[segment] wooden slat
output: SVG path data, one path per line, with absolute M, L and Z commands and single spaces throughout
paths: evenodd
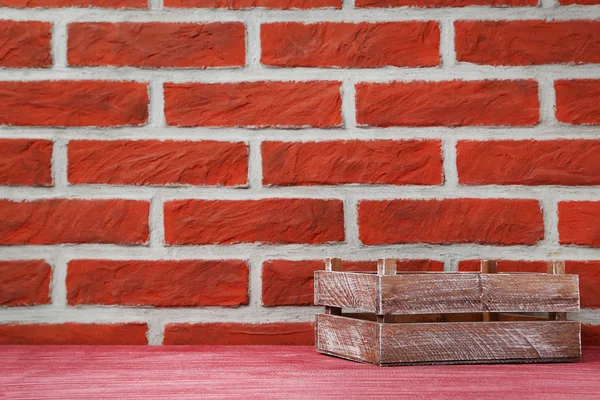
M 376 312 L 377 286 L 380 278 L 374 274 L 347 273 L 341 272 L 315 271 L 315 284 L 314 301 L 315 305 L 320 305 L 355 309 L 370 312 Z
M 397 271 L 397 260 L 395 259 L 378 259 L 377 268 L 377 274 L 380 275 L 396 275 Z
M 448 323 L 394 324 L 383 324 L 381 330 L 381 364 L 410 364 L 415 363 L 424 364 L 538 362 L 554 362 L 575 361 L 580 359 L 580 323 L 576 321 L 546 321 L 542 322 L 494 322 Z
M 342 260 L 339 258 L 326 258 L 325 263 L 325 270 L 330 272 L 335 271 L 342 272 Z M 340 315 L 342 314 L 342 308 L 338 307 L 325 306 L 325 314 Z
M 494 275 L 481 275 L 483 294 L 482 299 L 487 311 L 524 312 L 579 311 L 579 298 L 578 275 L 521 274 L 494 274 Z
M 559 275 L 561 274 L 565 274 L 566 270 L 565 261 L 551 261 L 547 263 L 547 272 L 550 274 L 555 274 Z M 567 320 L 567 314 L 564 312 L 552 312 L 547 316 L 552 320 Z
M 574 275 L 520 274 L 474 274 L 458 273 L 456 274 L 419 274 L 387 276 L 381 276 L 380 305 L 376 312 L 382 314 L 462 313 L 467 312 L 534 312 L 579 311 L 578 277 Z
M 479 274 L 402 274 L 393 276 L 383 276 L 381 284 L 381 305 L 380 314 L 415 314 L 469 312 L 483 311 L 481 307 L 481 295 L 479 279 Z
M 379 344 L 378 340 L 379 334 L 378 324 L 374 322 L 323 314 L 318 314 L 316 321 L 316 350 L 324 353 L 357 361 L 373 363 L 379 363 Z
M 481 274 L 493 273 L 498 273 L 497 262 L 494 260 L 481 260 L 480 269 Z M 498 319 L 496 313 L 483 312 L 482 320 L 486 322 L 490 321 L 494 321 Z

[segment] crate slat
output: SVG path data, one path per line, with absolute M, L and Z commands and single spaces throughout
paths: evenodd
M 345 308 L 351 308 L 381 315 L 390 314 L 466 313 L 475 312 L 571 312 L 579 310 L 578 275 L 525 274 L 527 273 L 498 274 L 444 273 L 383 275 L 362 273 L 315 271 L 315 304 Z
M 579 337 L 580 323 L 576 321 L 521 321 L 495 322 L 388 324 L 381 327 L 381 364 L 419 363 L 504 362 L 546 362 L 575 361 L 580 359 L 580 341 Z
M 375 312 L 376 308 L 377 294 L 377 287 L 379 280 L 378 276 L 373 274 L 361 274 L 341 272 L 315 271 L 315 280 L 314 303 L 317 305 L 321 305 L 345 308 L 352 308 L 366 311 Z
M 316 327 L 317 337 L 316 347 L 320 352 L 352 360 L 384 365 L 420 364 L 492 363 L 568 362 L 580 360 L 580 323 L 576 321 L 511 321 L 436 323 L 381 323 L 338 316 L 318 314 Z

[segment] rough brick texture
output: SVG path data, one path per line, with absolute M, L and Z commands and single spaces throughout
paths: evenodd
M 457 243 L 474 243 L 504 245 L 514 245 L 518 244 L 533 245 L 544 237 L 542 214 L 538 201 L 517 199 L 447 199 L 443 200 L 399 200 L 365 201 L 360 202 L 358 208 L 359 231 L 360 239 L 364 244 L 371 245 L 402 243 L 430 243 L 434 244 Z
M 203 323 L 201 324 L 171 324 L 166 326 L 164 344 L 171 345 L 294 345 L 314 345 L 314 327 L 312 323 L 266 323 L 258 324 L 236 323 Z
M 323 8 L 341 8 L 342 0 L 164 0 L 165 7 L 182 8 L 211 8 L 240 9 L 245 9 L 258 7 L 262 8 L 283 9 L 300 9 Z
M 489 184 L 508 185 L 564 185 L 568 186 L 581 185 L 600 185 L 600 140 L 559 140 L 537 141 L 532 140 L 516 141 L 502 140 L 504 141 L 460 141 L 457 145 L 457 163 L 459 182 L 466 185 L 485 185 Z
M 70 24 L 68 28 L 68 63 L 75 66 L 123 66 L 146 67 L 212 67 L 243 66 L 245 62 L 245 26 L 241 23 L 130 23 L 80 23 Z
M 262 305 L 267 306 L 284 306 L 295 305 L 304 306 L 313 304 L 314 296 L 314 271 L 324 269 L 324 262 L 320 260 L 305 260 L 299 261 L 277 260 L 269 260 L 263 263 L 262 284 Z M 401 260 L 397 265 L 398 271 L 443 271 L 444 263 L 432 260 Z M 377 270 L 377 261 L 343 261 L 343 267 L 344 271 L 367 271 L 372 272 Z
M 11 139 L 0 139 L 0 185 L 43 186 L 52 186 L 51 167 L 52 152 L 53 146 L 52 141 L 42 140 Z
M 255 243 L 286 244 L 298 243 L 317 244 L 332 242 L 340 242 L 344 240 L 344 228 L 343 205 L 341 200 L 291 199 L 280 199 L 246 200 L 184 200 L 172 201 L 165 204 L 165 242 L 171 245 Z
M 357 122 L 361 125 L 384 127 L 391 126 L 527 126 L 536 125 L 539 120 L 539 104 L 537 82 L 529 80 L 514 81 L 504 80 L 494 81 L 461 81 L 427 82 L 423 81 L 380 83 L 363 83 L 356 85 L 356 104 Z
M 558 224 L 559 238 L 561 244 L 584 245 L 582 246 L 600 247 L 600 202 L 594 201 L 567 201 L 558 203 L 558 212 L 559 220 Z
M 535 65 L 565 63 L 600 63 L 600 21 L 459 21 L 455 23 L 456 39 L 456 60 L 478 64 L 499 65 Z
M 52 63 L 52 58 L 50 52 L 51 45 L 50 43 L 52 26 L 49 22 L 26 21 L 18 21 L 0 20 L 0 37 L 2 40 L 0 43 L 0 67 L 16 68 L 41 67 L 49 67 Z
M 583 346 L 600 346 L 600 325 L 582 324 L 582 332 L 581 338 Z
M 0 306 L 26 306 L 50 303 L 49 291 L 50 281 L 52 275 L 51 268 L 44 260 L 31 260 L 29 261 L 0 261 Z
M 423 185 L 438 185 L 443 183 L 441 145 L 440 141 L 420 141 L 412 140 L 402 141 L 383 140 L 379 141 L 338 141 L 316 142 L 264 142 L 262 146 L 263 176 L 263 183 L 269 185 L 291 186 L 298 185 L 329 185 L 359 183 L 400 185 L 404 184 Z
M 245 143 L 206 141 L 195 142 L 185 141 L 83 141 L 70 141 L 68 149 L 68 170 L 69 182 L 75 184 L 122 184 L 145 185 L 207 185 L 242 186 L 247 183 L 248 167 L 248 150 Z
M 168 125 L 178 126 L 251 127 L 332 127 L 342 125 L 340 83 L 324 81 L 298 82 L 264 82 L 251 82 L 216 84 L 191 83 L 187 84 L 165 84 L 165 116 Z
M 25 202 L 0 200 L 0 218 L 3 222 L 0 226 L 0 245 L 45 245 L 67 243 L 104 243 L 127 244 L 142 244 L 147 242 L 149 231 L 148 223 L 149 203 L 144 201 L 124 200 L 117 199 L 111 200 L 86 200 L 53 199 Z
M 133 261 L 89 260 L 74 260 L 69 263 L 67 281 L 67 300 L 70 305 L 96 304 L 103 305 L 137 305 L 167 307 L 232 306 L 248 304 L 248 267 L 244 261 L 207 261 L 195 260 L 173 261 Z
M 600 4 L 600 0 L 559 0 L 560 5 L 572 5 L 576 4 L 581 5 L 596 5 Z
M 139 345 L 147 344 L 146 333 L 148 325 L 140 323 L 132 324 L 89 324 L 66 323 L 62 324 L 18 324 L 0 325 L 0 344 L 23 345 Z
M 532 6 L 538 5 L 538 0 L 355 0 L 356 7 L 378 8 L 399 7 L 416 7 L 423 8 L 430 7 L 434 8 L 439 7 L 456 7 L 479 6 L 509 7 Z
M 149 3 L 145 0 L 0 0 L 0 6 L 5 7 L 30 8 L 51 8 L 74 7 L 92 7 L 117 9 L 130 8 L 147 8 Z
M 32 81 L 30 82 L 0 82 L 0 125 L 35 126 L 58 126 L 65 127 L 88 126 L 98 126 L 103 127 L 127 125 L 141 125 L 147 121 L 148 113 L 148 97 L 147 84 L 138 82 L 98 81 Z
M 579 275 L 582 313 L 568 315 L 583 322 L 583 344 L 600 344 L 600 56 L 600 0 L 414 0 L 0 0 L 0 343 L 128 344 L 312 344 L 314 336 L 313 277 L 326 257 L 343 257 L 345 270 L 375 270 L 377 258 L 398 257 L 400 271 L 478 271 L 480 258 L 499 259 L 500 271 L 545 272 L 550 259 L 566 260 L 567 272 Z
M 439 49 L 440 33 L 438 24 L 434 22 L 343 23 L 325 23 L 307 24 L 296 22 L 281 23 L 265 24 L 261 26 L 262 64 L 285 67 L 348 67 L 369 68 L 387 66 L 424 67 L 440 65 Z
M 559 80 L 555 82 L 556 98 L 556 117 L 559 122 L 571 124 L 582 125 L 586 124 L 591 125 L 600 125 L 600 80 L 584 79 L 579 80 Z

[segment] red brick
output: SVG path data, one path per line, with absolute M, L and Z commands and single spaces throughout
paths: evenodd
M 600 0 L 559 0 L 559 4 L 562 5 L 571 5 L 575 4 L 584 5 L 596 5 L 600 4 Z
M 356 85 L 357 124 L 383 127 L 394 126 L 527 126 L 536 125 L 539 121 L 539 104 L 537 83 L 532 80 L 511 81 L 507 80 L 492 80 L 488 81 L 451 81 L 431 82 L 422 81 L 379 83 L 363 83 Z
M 400 7 L 436 8 L 441 7 L 456 7 L 479 6 L 508 7 L 534 6 L 538 5 L 538 0 L 356 0 L 356 7 L 361 8 L 377 8 Z
M 264 306 L 312 305 L 314 298 L 314 271 L 324 269 L 324 262 L 320 260 L 305 260 L 299 261 L 277 260 L 270 260 L 263 263 L 262 282 L 262 301 Z M 397 264 L 398 271 L 443 271 L 444 264 L 438 261 L 430 260 L 402 260 Z M 376 271 L 376 261 L 344 261 L 343 266 L 344 271 Z
M 261 82 L 221 83 L 215 84 L 193 83 L 179 84 L 167 83 L 164 87 L 166 124 L 174 126 L 256 127 L 301 127 L 308 126 L 325 128 L 342 125 L 340 83 L 327 81 L 293 82 Z
M 277 9 L 300 9 L 323 8 L 335 8 L 340 9 L 342 4 L 342 0 L 164 0 L 164 7 L 181 8 L 217 8 L 238 9 L 257 8 L 255 7 Z
M 439 185 L 443 183 L 441 142 L 436 140 L 406 140 L 400 141 L 386 140 L 376 141 L 337 141 L 315 142 L 266 142 L 262 143 L 263 183 L 269 185 L 293 186 L 298 185 L 329 185 L 359 183 L 368 184 L 382 184 L 401 185 L 405 184 L 422 185 Z
M 532 261 L 510 260 L 497 260 L 497 267 L 500 272 L 508 272 L 547 273 L 547 265 L 545 261 Z M 458 270 L 465 272 L 476 272 L 480 271 L 480 260 L 461 260 L 458 265 Z
M 0 83 L 0 125 L 33 126 L 56 126 L 60 127 L 89 126 L 96 126 L 103 127 L 125 125 L 141 125 L 147 121 L 148 109 L 148 97 L 147 84 L 138 82 L 96 81 L 40 81 L 18 82 L 5 81 Z
M 69 263 L 67 279 L 67 297 L 69 305 L 84 305 L 88 304 L 107 305 L 173 307 L 216 306 L 238 306 L 248 303 L 248 268 L 246 262 L 233 260 L 221 261 L 188 260 L 178 261 L 122 261 L 100 260 L 74 260 Z
M 581 308 L 587 308 L 600 309 L 600 293 L 598 289 L 600 286 L 600 261 L 566 261 L 566 273 L 579 275 L 579 285 L 581 300 Z
M 477 64 L 518 66 L 565 63 L 600 63 L 600 53 L 598 49 L 600 42 L 600 21 L 552 21 L 530 20 L 528 21 L 455 21 L 456 42 L 455 46 L 457 61 L 463 61 Z
M 124 8 L 148 8 L 148 0 L 0 0 L 0 6 L 4 7 L 25 8 L 51 8 L 74 7 L 92 7 L 117 9 Z
M 581 334 L 582 346 L 600 346 L 600 325 L 596 325 L 582 324 L 581 328 L 582 328 Z
M 314 326 L 311 322 L 299 323 L 282 323 L 249 324 L 245 323 L 211 323 L 189 324 L 168 324 L 165 329 L 164 344 L 169 345 L 309 345 L 314 344 Z
M 460 141 L 457 146 L 457 163 L 459 183 L 466 185 L 506 184 L 535 185 L 564 185 L 568 186 L 581 185 L 600 185 L 600 140 L 551 140 L 543 141 L 525 140 L 519 141 L 503 140 L 501 141 Z
M 544 238 L 544 230 L 542 214 L 538 201 L 523 199 L 479 199 L 460 198 L 456 199 L 432 200 L 405 200 L 361 201 L 358 207 L 359 233 L 360 239 L 364 244 L 371 245 L 406 243 L 427 243 L 436 244 L 459 243 L 474 243 L 500 245 L 532 245 Z
M 146 333 L 148 325 L 140 323 L 118 324 L 92 324 L 65 323 L 61 324 L 42 324 L 0 325 L 0 344 L 23 345 L 147 345 Z
M 595 247 L 600 247 L 600 202 L 588 201 L 567 201 L 558 203 L 558 210 L 559 220 L 558 224 L 559 236 L 559 240 L 561 244 L 566 244 L 581 245 Z
M 50 186 L 52 186 L 51 167 L 51 162 L 53 145 L 51 141 L 45 140 L 9 139 L 0 139 L 0 185 Z
M 0 245 L 45 245 L 67 243 L 103 243 L 126 244 L 142 244 L 147 242 L 149 229 L 148 225 L 149 203 L 145 201 L 122 200 L 118 199 L 106 200 L 50 199 L 27 202 L 20 202 L 5 200 L 0 200 L 0 218 L 3 222 L 0 226 Z
M 68 148 L 69 165 L 68 170 L 69 182 L 75 184 L 124 184 L 147 185 L 211 185 L 238 186 L 247 184 L 248 168 L 248 153 L 247 144 L 240 142 L 235 143 L 211 141 L 192 142 L 188 141 L 121 141 L 70 141 Z
M 50 281 L 52 273 L 51 268 L 44 260 L 30 260 L 28 261 L 0 261 L 0 306 L 27 306 L 50 303 L 49 290 Z
M 71 23 L 68 28 L 68 61 L 71 66 L 122 66 L 145 67 L 212 67 L 243 66 L 245 62 L 245 25 L 239 22 L 200 24 L 202 23 L 160 23 L 156 22 L 142 23 Z
M 440 30 L 437 22 L 427 21 L 409 21 L 411 22 L 363 23 L 343 23 L 325 22 L 310 24 L 295 22 L 264 24 L 261 27 L 262 64 L 286 67 L 333 67 L 368 68 L 388 66 L 411 67 L 419 67 L 436 66 L 440 64 L 440 54 L 439 50 Z
M 344 228 L 343 205 L 341 200 L 301 199 L 283 199 L 237 200 L 178 200 L 165 203 L 164 213 L 166 242 L 171 245 L 185 245 L 251 243 L 290 244 L 295 243 L 318 244 L 344 241 Z
M 52 57 L 50 51 L 51 46 L 50 43 L 52 26 L 49 22 L 27 21 L 18 21 L 0 20 L 0 36 L 2 39 L 2 43 L 0 47 L 0 67 L 16 68 L 39 67 L 47 67 L 52 65 Z
M 559 122 L 580 125 L 586 124 L 593 125 L 600 125 L 600 80 L 588 79 L 582 79 L 578 80 L 559 80 L 555 82 L 556 98 L 556 117 Z

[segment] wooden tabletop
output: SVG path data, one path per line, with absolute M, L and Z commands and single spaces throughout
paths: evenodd
M 600 347 L 584 347 L 583 362 L 567 364 L 476 365 L 400 367 L 376 367 L 343 360 L 316 353 L 312 347 L 302 346 L 165 346 L 159 347 L 111 346 L 2 346 L 0 352 L 0 399 L 199 399 L 356 399 L 404 398 L 417 399 L 566 399 L 598 399 L 600 395 Z

